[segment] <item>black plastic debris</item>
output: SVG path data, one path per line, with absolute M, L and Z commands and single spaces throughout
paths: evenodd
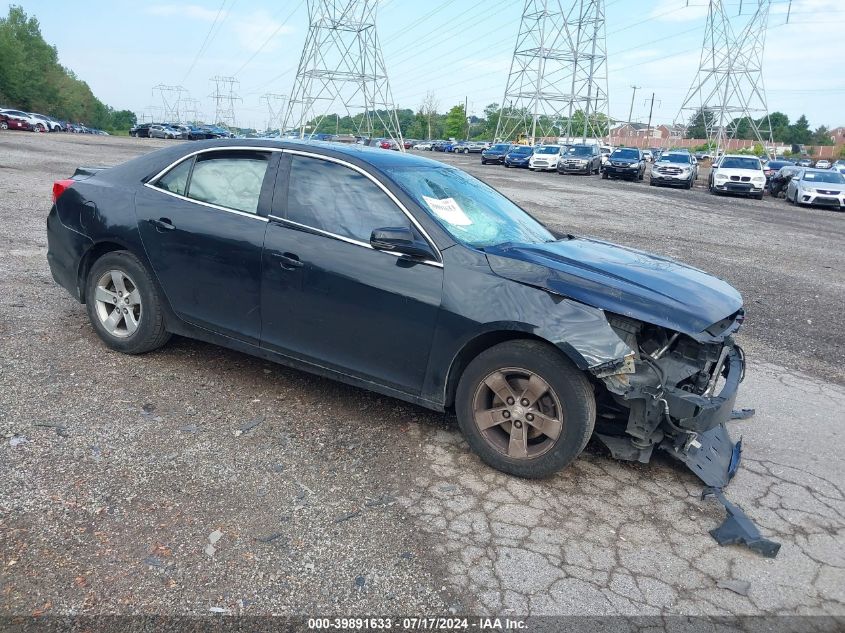
M 721 489 L 713 487 L 707 487 L 702 492 L 702 500 L 712 495 L 725 507 L 727 514 L 725 521 L 718 527 L 709 531 L 719 545 L 744 544 L 750 549 L 768 558 L 774 558 L 780 550 L 781 544 L 762 537 L 759 531 L 742 509 L 726 499 Z

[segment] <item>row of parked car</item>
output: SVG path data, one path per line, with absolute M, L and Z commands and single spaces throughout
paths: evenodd
M 88 127 L 79 123 L 75 124 L 67 121 L 57 119 L 38 113 L 33 113 L 12 109 L 0 108 L 0 130 L 11 130 L 41 132 L 55 132 L 82 133 L 104 135 L 108 135 L 106 131 Z
M 221 138 L 234 138 L 234 134 L 228 130 L 219 126 L 209 125 L 200 126 L 184 124 L 164 123 L 141 123 L 132 127 L 129 132 L 130 136 L 144 138 L 199 140 Z
M 670 186 L 691 189 L 699 177 L 699 159 L 687 149 L 650 150 L 651 160 L 644 150 L 628 147 L 611 148 L 594 144 L 544 144 L 532 146 L 519 144 L 495 143 L 478 150 L 482 164 L 499 164 L 509 168 L 525 168 L 535 171 L 556 171 L 561 174 L 576 173 L 587 175 L 601 174 L 601 178 L 644 181 L 648 162 L 652 162 L 649 177 L 650 186 Z M 790 203 L 845 208 L 845 159 L 835 162 L 817 161 L 814 167 L 783 159 L 766 161 L 752 155 L 725 154 L 716 157 L 711 166 L 708 178 L 708 190 L 715 195 L 728 194 L 741 195 L 762 199 L 767 189 L 772 196 L 784 196 Z M 470 151 L 468 143 L 453 143 L 448 151 L 440 141 L 415 144 L 414 149 L 463 153 L 477 150 L 477 142 Z

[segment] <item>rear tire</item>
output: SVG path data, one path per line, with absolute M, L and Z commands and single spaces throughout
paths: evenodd
M 607 171 L 603 171 L 601 177 L 603 179 L 609 179 L 609 176 Z
M 596 413 L 595 400 L 589 381 L 560 351 L 546 343 L 530 340 L 518 340 L 501 343 L 479 354 L 468 366 L 461 377 L 456 394 L 455 407 L 459 425 L 469 445 L 484 462 L 496 469 L 519 477 L 534 478 L 547 477 L 566 467 L 582 452 L 593 431 Z
M 113 251 L 104 255 L 94 262 L 88 274 L 85 288 L 86 310 L 95 331 L 109 348 L 128 354 L 140 354 L 159 348 L 169 340 L 170 334 L 165 327 L 163 310 L 154 281 L 144 265 L 130 251 Z

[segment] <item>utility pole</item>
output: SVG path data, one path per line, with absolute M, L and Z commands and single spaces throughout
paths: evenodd
M 629 124 L 632 123 L 632 116 L 635 97 L 637 90 L 642 87 L 633 85 L 631 87 L 633 90 L 631 102 L 628 119 L 627 121 Z
M 376 12 L 379 0 L 308 0 L 309 27 L 298 68 L 293 90 L 284 119 L 286 129 L 290 126 L 298 128 L 304 138 L 308 124 L 317 130 L 325 117 L 340 110 L 354 119 L 356 114 L 363 112 L 357 133 L 371 137 L 380 128 L 405 151 L 398 117 L 390 88 L 383 56 L 376 29 Z
M 650 101 L 650 105 L 647 129 L 646 139 L 650 138 L 651 125 L 652 121 L 653 110 L 655 98 L 655 93 L 652 93 Z
M 505 141 L 523 137 L 533 145 L 538 138 L 552 136 L 555 122 L 566 121 L 566 134 L 569 139 L 576 133 L 580 136 L 604 137 L 602 117 L 608 118 L 607 69 L 604 0 L 572 0 L 564 11 L 561 0 L 525 0 L 511 65 L 502 101 L 503 109 L 496 128 L 495 139 Z M 574 130 L 573 119 L 575 114 L 584 118 L 583 129 Z M 503 104 L 511 104 L 506 110 Z

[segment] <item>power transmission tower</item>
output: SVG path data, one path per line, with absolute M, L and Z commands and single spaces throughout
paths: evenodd
M 236 127 L 235 102 L 242 101 L 241 97 L 236 94 L 235 86 L 240 84 L 236 78 L 232 77 L 215 76 L 210 79 L 214 86 L 214 91 L 209 97 L 215 101 L 215 114 L 214 125 L 222 124 L 229 128 Z
M 582 142 L 590 138 L 598 139 L 607 136 L 608 117 L 607 66 L 604 0 L 526 0 L 502 103 L 501 115 L 497 125 L 496 138 L 506 140 L 521 137 L 533 144 L 541 137 L 564 136 L 568 139 L 580 137 Z M 555 127 L 560 134 L 552 134 Z M 561 2 L 568 5 L 565 11 Z
M 200 103 L 199 100 L 192 98 L 183 98 L 180 102 L 180 113 L 183 118 L 185 123 L 195 123 L 200 120 L 200 116 L 198 108 Z
M 736 136 L 741 124 L 746 124 L 751 136 L 769 151 L 772 143 L 772 134 L 762 73 L 763 57 L 771 0 L 756 0 L 745 3 L 753 9 L 747 18 L 741 15 L 731 18 L 722 0 L 710 0 L 699 69 L 674 123 L 688 124 L 700 119 L 704 126 L 708 142 L 715 146 L 717 152 L 725 148 Z M 744 18 L 745 23 L 742 29 L 736 32 Z
M 171 85 L 160 84 L 152 88 L 154 97 L 156 92 L 158 92 L 161 100 L 163 117 L 166 123 L 177 123 L 181 122 L 181 118 L 180 105 L 183 98 L 187 95 L 187 91 L 184 87 Z
M 281 129 L 282 123 L 281 119 L 284 112 L 284 108 L 287 96 L 283 94 L 266 93 L 260 97 L 259 101 L 266 104 L 268 111 L 268 118 L 266 127 L 266 131 L 271 131 L 277 127 Z
M 309 28 L 299 65 L 293 91 L 287 105 L 283 129 L 296 128 L 303 137 L 316 132 L 326 115 L 341 113 L 357 119 L 358 133 L 369 137 L 378 134 L 398 141 L 400 149 L 404 152 L 400 127 L 376 30 L 376 10 L 379 0 L 308 0 Z

